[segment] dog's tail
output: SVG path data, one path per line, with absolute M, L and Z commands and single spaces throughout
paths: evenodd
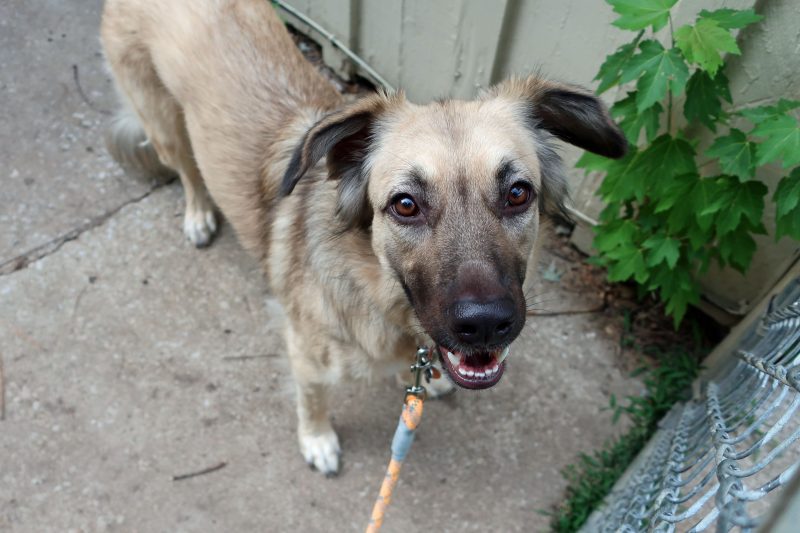
M 111 156 L 123 169 L 127 174 L 141 181 L 154 181 L 159 184 L 166 183 L 177 177 L 177 173 L 161 162 L 156 151 L 134 113 L 124 105 L 115 116 L 106 135 L 106 146 Z

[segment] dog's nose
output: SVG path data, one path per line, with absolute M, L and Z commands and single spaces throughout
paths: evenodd
M 456 338 L 461 342 L 472 345 L 496 345 L 509 341 L 514 329 L 515 309 L 514 303 L 507 299 L 501 299 L 488 302 L 462 301 L 456 302 L 451 309 L 451 329 Z

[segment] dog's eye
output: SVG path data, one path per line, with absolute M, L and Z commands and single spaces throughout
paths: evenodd
M 522 182 L 517 182 L 510 188 L 506 198 L 507 205 L 511 207 L 519 207 L 528 203 L 532 195 L 531 187 L 527 184 Z
M 408 218 L 416 216 L 419 212 L 419 208 L 413 198 L 409 195 L 405 194 L 401 194 L 394 198 L 392 204 L 392 208 L 397 215 L 401 217 Z

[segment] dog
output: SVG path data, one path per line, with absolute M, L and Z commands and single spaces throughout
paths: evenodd
M 374 378 L 407 370 L 419 345 L 431 346 L 447 379 L 432 380 L 431 394 L 443 394 L 455 386 L 478 390 L 496 385 L 505 371 L 509 346 L 522 330 L 526 315 L 525 284 L 534 276 L 536 251 L 543 225 L 564 210 L 568 190 L 554 138 L 607 157 L 620 158 L 626 151 L 626 139 L 601 102 L 585 89 L 532 76 L 507 80 L 483 92 L 473 101 L 441 100 L 425 105 L 412 104 L 401 92 L 372 94 L 346 106 L 334 88 L 302 57 L 273 8 L 265 0 L 107 0 L 100 33 L 105 56 L 125 105 L 108 138 L 112 154 L 127 168 L 150 174 L 178 173 L 185 192 L 186 208 L 182 230 L 195 247 L 208 246 L 216 230 L 215 204 L 233 227 L 242 245 L 260 261 L 269 284 L 287 314 L 286 348 L 296 384 L 299 447 L 306 461 L 326 476 L 338 472 L 341 446 L 329 418 L 328 389 L 351 378 Z

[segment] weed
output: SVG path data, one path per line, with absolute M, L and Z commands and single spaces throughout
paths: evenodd
M 553 511 L 546 512 L 551 518 L 551 530 L 560 533 L 576 532 L 600 504 L 626 469 L 656 430 L 658 422 L 676 402 L 688 399 L 691 385 L 701 369 L 700 363 L 703 353 L 689 353 L 678 350 L 665 351 L 660 349 L 651 348 L 645 351 L 655 358 L 655 362 L 641 367 L 632 374 L 643 376 L 643 382 L 646 392 L 641 396 L 628 396 L 624 405 L 619 403 L 614 394 L 610 397 L 608 410 L 612 411 L 612 421 L 617 422 L 624 414 L 631 423 L 631 427 L 621 436 L 606 442 L 604 446 L 591 454 L 581 454 L 577 463 L 568 466 L 561 472 L 569 484 L 566 490 L 565 501 Z

